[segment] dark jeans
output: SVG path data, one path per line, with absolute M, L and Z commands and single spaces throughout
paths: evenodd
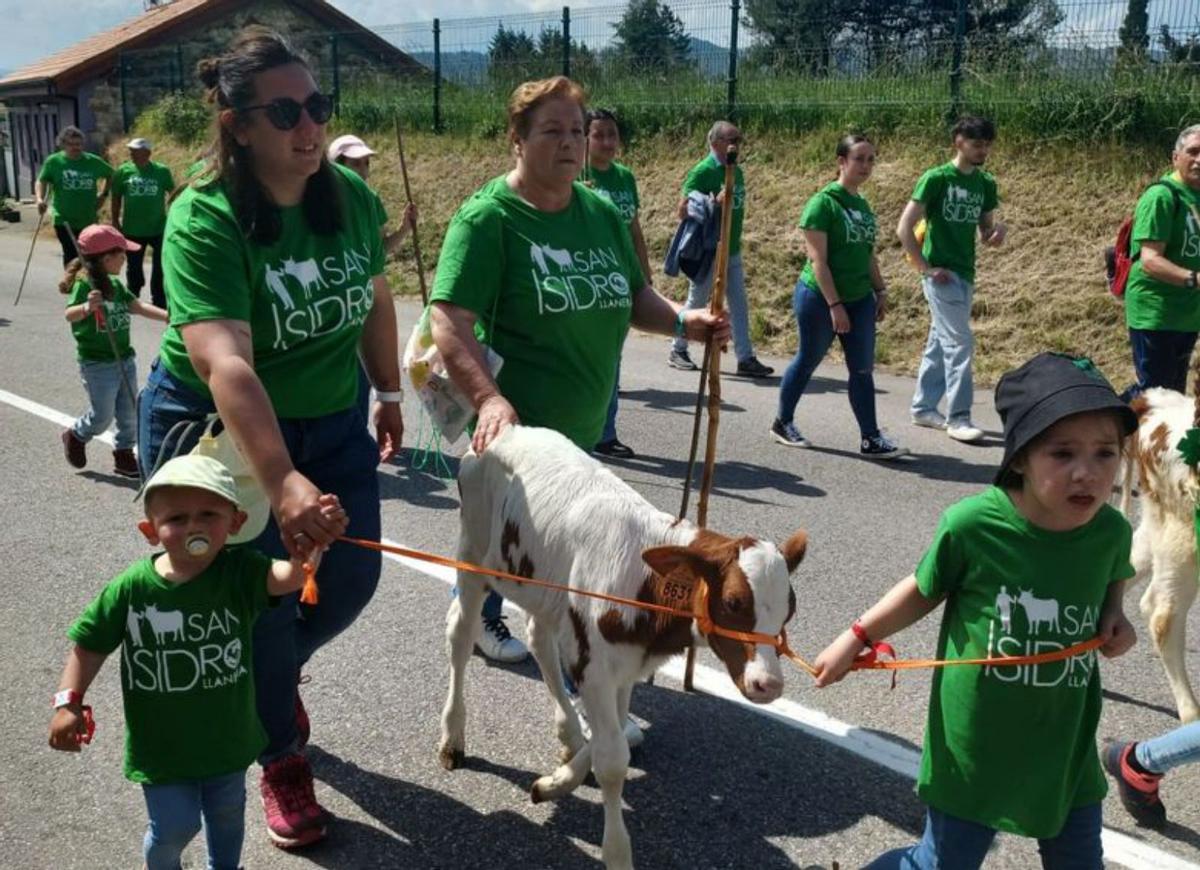
M 1138 383 L 1127 392 L 1127 398 L 1153 387 L 1164 387 L 1182 393 L 1186 392 L 1186 381 L 1192 353 L 1197 340 L 1197 333 L 1160 330 L 1129 329 L 1129 334 L 1134 367 Z
M 380 577 L 381 559 L 379 553 L 347 544 L 335 544 L 322 558 L 317 577 L 320 589 L 319 604 L 299 605 L 297 592 L 283 598 L 259 617 L 254 630 L 253 657 L 258 713 L 270 740 L 259 761 L 264 763 L 293 750 L 296 741 L 295 702 L 298 673 L 314 652 L 352 624 L 373 595 Z M 370 436 L 356 405 L 344 411 L 313 419 L 282 419 L 278 421 L 290 457 L 297 470 L 323 492 L 336 494 L 351 520 L 345 535 L 378 541 L 381 532 L 377 442 Z M 179 421 L 202 420 L 216 409 L 212 402 L 175 379 L 157 359 L 139 397 L 138 454 L 144 476 L 148 474 L 170 428 Z M 274 517 L 252 545 L 272 557 L 286 558 Z M 198 427 L 181 447 L 184 453 L 194 446 L 202 427 Z M 166 445 L 169 455 L 174 443 Z
M 70 262 L 78 256 L 75 244 L 73 243 L 66 224 L 55 224 L 54 229 L 57 237 L 62 249 L 62 259 L 64 270 Z M 77 240 L 80 233 L 84 227 L 71 227 L 70 229 Z
M 127 288 L 136 296 L 140 297 L 141 290 L 145 285 L 143 263 L 147 247 L 153 247 L 151 277 L 151 300 L 154 305 L 165 309 L 167 305 L 163 287 L 161 256 L 162 234 L 154 236 L 126 236 L 130 240 L 143 246 L 140 250 L 127 252 Z
M 784 422 L 792 422 L 797 405 L 819 363 L 823 360 L 835 336 L 829 308 L 822 295 L 802 282 L 798 282 L 794 294 L 794 308 L 799 334 L 799 350 L 785 371 L 781 383 L 777 417 Z M 849 400 L 863 438 L 878 436 L 873 375 L 876 328 L 876 306 L 874 293 L 862 299 L 843 304 L 851 323 L 851 331 L 837 336 L 844 353 L 849 374 L 848 383 Z
M 878 857 L 867 866 L 867 870 L 971 870 L 982 866 L 985 856 L 997 833 L 995 829 L 929 808 L 922 840 L 913 846 L 890 851 Z M 1055 837 L 1038 840 L 1042 866 L 1047 870 L 1103 870 L 1101 837 L 1102 821 L 1101 803 L 1071 810 L 1061 830 Z

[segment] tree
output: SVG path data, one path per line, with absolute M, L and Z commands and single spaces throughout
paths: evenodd
M 1144 61 L 1149 47 L 1149 34 L 1148 29 L 1149 19 L 1148 10 L 1149 0 L 1129 0 L 1122 25 L 1119 30 L 1120 46 L 1118 50 L 1118 62 Z
M 819 75 L 830 72 L 832 47 L 835 37 L 845 26 L 843 19 L 848 0 L 746 0 L 746 24 L 759 36 L 751 50 L 751 62 L 777 70 L 797 70 Z
M 489 75 L 493 80 L 504 82 L 525 80 L 535 74 L 537 54 L 533 40 L 527 33 L 507 28 L 501 22 L 489 45 L 488 55 Z
M 1162 25 L 1160 35 L 1169 63 L 1176 65 L 1183 71 L 1195 75 L 1200 75 L 1200 36 L 1192 33 L 1185 41 L 1175 38 L 1167 25 Z
M 636 69 L 663 71 L 686 66 L 690 63 L 690 39 L 681 21 L 667 5 L 656 0 L 630 0 L 618 22 L 612 25 L 615 32 L 615 52 L 623 62 Z

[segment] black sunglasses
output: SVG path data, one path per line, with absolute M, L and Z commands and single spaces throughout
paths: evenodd
M 301 103 L 291 98 L 278 98 L 268 103 L 243 107 L 239 111 L 244 113 L 257 109 L 263 109 L 269 121 L 277 130 L 286 131 L 295 128 L 300 120 L 302 111 L 306 111 L 313 122 L 320 125 L 328 122 L 333 112 L 333 100 L 330 96 L 314 91 Z

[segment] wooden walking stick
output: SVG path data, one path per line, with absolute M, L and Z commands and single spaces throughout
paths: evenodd
M 22 294 L 36 242 L 44 222 L 45 212 L 41 212 L 32 238 L 23 271 L 22 276 L 14 302 L 14 306 L 18 305 Z
M 689 484 L 698 441 L 699 415 L 706 376 L 708 387 L 708 421 L 705 456 L 697 507 L 697 524 L 703 529 L 707 524 L 708 498 L 712 487 L 717 436 L 720 416 L 721 389 L 720 384 L 720 348 L 716 346 L 715 336 L 710 335 L 706 343 L 693 431 L 692 452 L 688 467 L 688 480 L 685 484 L 684 507 L 686 512 L 687 488 Z M 709 302 L 709 313 L 716 314 L 723 309 L 727 278 L 737 150 L 731 144 L 726 154 L 721 216 L 721 229 L 716 256 L 714 280 Z M 685 691 L 693 691 L 693 684 L 696 648 L 692 643 L 688 648 L 683 682 Z
M 412 240 L 421 296 L 423 305 L 428 305 L 428 295 L 416 221 L 414 220 L 411 225 Z M 398 115 L 394 117 L 398 153 L 407 200 L 410 205 L 413 201 L 403 145 L 401 127 Z

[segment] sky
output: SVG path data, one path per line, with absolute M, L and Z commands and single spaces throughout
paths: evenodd
M 5 37 L 0 57 L 0 69 L 10 71 L 141 13 L 143 0 L 0 0 L 0 21 L 4 22 Z M 533 13 L 557 17 L 564 0 L 409 0 L 401 5 L 393 0 L 330 0 L 331 4 L 367 26 L 394 25 L 409 22 L 428 22 L 437 14 L 442 20 Z M 1125 0 L 1058 0 L 1068 15 L 1068 24 L 1084 30 L 1114 30 L 1119 26 Z M 702 22 L 712 21 L 715 9 L 698 9 L 696 0 L 683 0 L 678 11 L 691 31 L 714 42 L 725 42 L 715 33 L 706 32 Z M 1151 0 L 1151 21 L 1164 15 L 1178 19 L 1194 0 Z M 585 15 L 577 15 L 582 28 L 607 30 L 606 23 Z M 574 11 L 593 6 L 621 5 L 623 0 L 599 0 L 571 5 Z M 396 42 L 404 44 L 403 29 L 389 28 Z M 728 7 L 722 0 L 713 0 L 713 7 Z M 1186 22 L 1190 29 L 1198 26 L 1192 21 Z M 725 12 L 717 20 L 724 22 Z

